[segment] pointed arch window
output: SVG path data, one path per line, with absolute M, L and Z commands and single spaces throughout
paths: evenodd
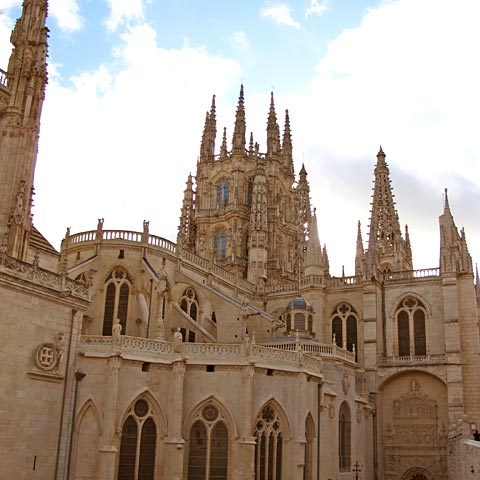
M 350 410 L 347 402 L 342 402 L 339 413 L 338 439 L 339 437 L 339 466 L 340 472 L 349 472 L 351 464 L 351 421 Z
M 228 461 L 229 439 L 228 430 L 226 422 L 216 405 L 208 404 L 199 413 L 193 423 L 190 432 L 188 462 L 188 480 L 227 480 L 228 476 Z
M 305 446 L 304 471 L 303 480 L 313 480 L 313 444 L 315 436 L 315 429 L 313 420 L 311 416 L 309 415 L 306 420 L 305 425 L 305 437 L 306 441 Z
M 423 303 L 414 297 L 407 297 L 401 303 L 396 312 L 397 327 L 398 345 L 398 356 L 405 356 L 416 355 L 423 356 L 427 355 L 426 340 L 426 309 Z
M 332 321 L 332 340 L 334 335 L 336 345 L 342 348 L 345 348 L 349 351 L 358 351 L 358 345 L 357 326 L 358 320 L 356 311 L 351 305 L 345 303 L 338 305 L 338 306 L 333 314 Z
M 112 335 L 112 328 L 114 319 L 118 318 L 122 327 L 122 334 L 126 334 L 126 328 L 130 293 L 132 288 L 132 282 L 130 277 L 124 269 L 117 267 L 110 273 L 105 282 L 105 294 L 104 315 L 102 335 L 107 336 Z
M 226 206 L 229 202 L 230 192 L 230 185 L 228 180 L 222 180 L 217 184 L 216 191 L 216 197 L 217 205 L 218 207 L 222 207 Z
M 147 400 L 142 398 L 136 401 L 134 405 L 130 410 L 122 428 L 119 462 L 118 473 L 118 480 L 154 480 L 155 476 L 156 445 L 157 431 L 151 408 Z
M 216 260 L 223 260 L 226 258 L 227 242 L 227 235 L 225 231 L 222 231 L 217 233 L 214 238 L 214 255 Z
M 188 286 L 184 291 L 180 300 L 180 308 L 195 321 L 197 321 L 198 312 L 199 308 L 198 300 L 194 289 Z
M 282 480 L 283 442 L 282 425 L 279 416 L 271 404 L 267 404 L 262 410 L 261 414 L 257 417 L 254 435 L 256 438 L 255 461 L 255 479 L 262 480 Z

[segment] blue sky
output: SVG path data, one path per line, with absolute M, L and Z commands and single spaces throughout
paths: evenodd
M 312 202 L 318 211 L 320 240 L 327 245 L 333 274 L 340 274 L 342 264 L 353 275 L 357 221 L 362 221 L 363 240 L 366 246 L 375 155 L 381 143 L 387 155 L 401 225 L 409 224 L 415 268 L 438 266 L 438 219 L 443 207 L 443 188 L 448 187 L 451 206 L 458 226 L 464 226 L 474 262 L 480 260 L 480 144 L 478 140 L 480 67 L 478 60 L 480 3 L 475 0 L 289 0 L 281 1 L 167 0 L 50 0 L 48 25 L 50 29 L 49 81 L 43 113 L 39 156 L 36 175 L 35 224 L 56 247 L 69 225 L 73 232 L 95 229 L 97 217 L 105 217 L 105 228 L 141 230 L 143 219 L 149 219 L 152 233 L 175 240 L 184 183 L 189 172 L 194 172 L 205 115 L 213 94 L 217 94 L 219 145 L 223 125 L 230 140 L 240 83 L 245 85 L 247 127 L 264 148 L 269 92 L 274 89 L 279 123 L 283 127 L 284 109 L 290 110 L 296 172 L 304 161 L 311 187 Z M 0 0 L 0 68 L 6 68 L 10 51 L 9 32 L 20 12 L 20 0 Z

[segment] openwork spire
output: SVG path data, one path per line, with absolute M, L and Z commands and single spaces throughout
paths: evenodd
M 375 176 L 370 223 L 368 255 L 369 257 L 369 266 L 373 274 L 376 269 L 387 271 L 409 270 L 412 268 L 411 259 L 406 243 L 403 239 L 394 200 L 390 179 L 390 174 L 389 170 L 382 147 L 380 147 L 377 157 L 377 162 L 374 173 Z
M 280 131 L 275 111 L 274 98 L 273 92 L 271 92 L 271 98 L 270 107 L 267 125 L 267 156 L 272 156 L 276 154 L 280 153 Z
M 222 143 L 220 151 L 220 160 L 224 160 L 228 157 L 227 146 L 226 127 L 225 128 L 224 126 Z
M 441 273 L 450 273 L 452 272 L 473 274 L 473 265 L 471 257 L 469 253 L 465 232 L 463 228 L 459 234 L 449 205 L 447 188 L 445 189 L 444 204 L 444 213 L 439 217 L 440 231 L 440 265 Z
M 355 276 L 362 276 L 364 270 L 363 266 L 364 262 L 364 251 L 362 235 L 361 230 L 361 223 L 362 222 L 358 221 L 357 232 L 356 248 L 355 267 Z
M 292 139 L 291 136 L 290 122 L 288 108 L 285 112 L 285 123 L 283 139 L 282 146 L 282 152 L 284 161 L 284 165 L 288 172 L 293 175 L 294 174 L 293 157 Z
M 203 131 L 200 152 L 200 162 L 209 162 L 214 161 L 215 149 L 215 142 L 217 130 L 216 129 L 216 116 L 215 95 L 213 95 L 212 100 L 210 111 L 206 113 L 205 123 Z
M 189 174 L 187 180 L 182 205 L 179 229 L 178 227 L 177 242 L 178 246 L 186 250 L 192 251 L 194 245 L 195 235 L 195 208 L 194 204 L 195 196 L 193 186 L 193 179 L 191 174 Z
M 234 130 L 232 142 L 232 153 L 245 153 L 246 137 L 245 109 L 244 106 L 244 89 L 242 84 L 241 86 L 236 114 Z

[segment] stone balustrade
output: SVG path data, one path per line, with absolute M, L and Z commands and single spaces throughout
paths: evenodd
M 146 356 L 152 359 L 156 358 L 164 362 L 169 362 L 177 355 L 181 354 L 185 356 L 193 363 L 203 362 L 228 363 L 236 362 L 243 363 L 250 361 L 258 362 L 265 361 L 285 362 L 294 365 L 304 364 L 315 371 L 321 371 L 322 357 L 344 359 L 351 362 L 355 361 L 354 353 L 346 351 L 333 345 L 302 345 L 302 350 L 298 349 L 298 343 L 294 342 L 282 344 L 251 344 L 191 343 L 185 342 L 180 345 L 180 352 L 175 352 L 174 343 L 138 337 L 122 336 L 120 344 L 116 346 L 112 341 L 112 336 L 101 336 L 85 335 L 81 337 L 80 350 L 85 355 L 103 356 L 108 357 L 115 348 L 120 353 L 127 355 L 130 359 L 136 357 L 140 360 Z
M 428 365 L 443 364 L 445 361 L 445 354 L 436 354 L 434 355 L 423 355 L 401 356 L 394 356 L 378 357 L 378 366 L 401 366 L 424 365 Z
M 63 294 L 69 294 L 84 300 L 89 300 L 89 287 L 83 283 L 70 279 L 64 274 L 59 274 L 40 268 L 35 261 L 32 264 L 20 261 L 20 260 L 10 257 L 3 252 L 0 252 L 0 271 L 7 273 L 11 273 L 18 277 L 38 285 L 52 289 Z
M 396 272 L 390 272 L 385 274 L 384 277 L 385 283 L 391 283 L 399 281 L 418 280 L 440 278 L 440 268 L 428 268 L 426 269 L 422 269 L 406 271 Z

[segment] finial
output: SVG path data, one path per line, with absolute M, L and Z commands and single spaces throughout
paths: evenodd
M 450 210 L 448 196 L 448 188 L 445 188 L 444 191 L 444 209 L 445 211 Z
M 479 285 L 480 281 L 479 283 L 479 274 L 478 265 L 476 262 L 475 266 L 476 270 L 476 274 L 475 281 L 476 285 Z

